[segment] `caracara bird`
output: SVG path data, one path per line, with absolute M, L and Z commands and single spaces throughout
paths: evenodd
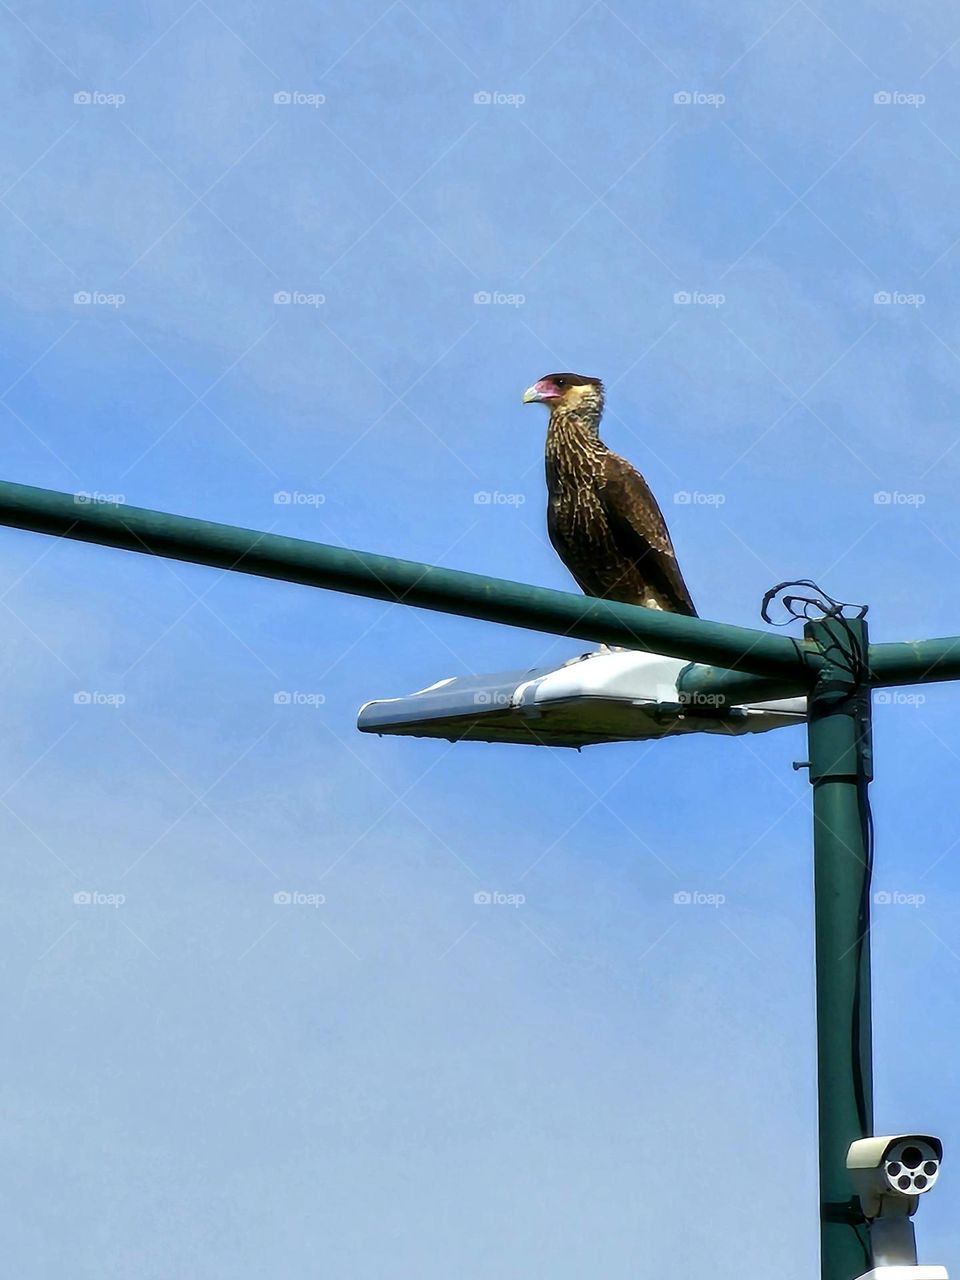
M 600 379 L 569 373 L 547 375 L 524 392 L 523 403 L 541 402 L 550 409 L 545 455 L 548 496 L 548 533 L 554 548 L 584 594 L 696 617 L 696 610 L 682 575 L 662 513 L 646 481 L 632 465 L 608 449 L 598 437 L 605 392 Z

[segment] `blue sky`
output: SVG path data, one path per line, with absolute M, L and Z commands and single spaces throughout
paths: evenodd
M 935 4 L 850 3 L 840 14 L 797 0 L 622 7 L 584 0 L 498 12 L 467 4 L 146 3 L 66 5 L 0 5 L 8 141 L 1 158 L 0 378 L 6 477 L 561 588 L 573 586 L 544 539 L 541 410 L 520 407 L 522 388 L 555 367 L 602 376 L 609 387 L 605 439 L 641 467 L 660 498 L 702 614 L 751 626 L 768 585 L 810 575 L 840 598 L 868 602 L 879 641 L 958 632 L 960 291 L 960 21 Z M 0 543 L 3 620 L 3 972 L 6 1253 L 22 1277 L 351 1277 L 625 1277 L 649 1268 L 738 1278 L 776 1261 L 784 1280 L 813 1275 L 817 1252 L 810 827 L 802 732 L 565 751 L 361 738 L 353 728 L 358 705 L 452 675 L 564 659 L 577 643 L 4 531 Z M 942 1133 L 951 1164 L 917 1221 L 923 1260 L 951 1263 L 960 1244 L 951 1154 L 960 1142 L 960 1111 L 950 1072 L 959 1007 L 956 689 L 932 687 L 876 706 L 878 864 L 875 945 L 878 1127 Z M 479 889 L 524 895 L 523 906 L 476 907 Z M 724 895 L 722 907 L 676 907 L 678 890 Z

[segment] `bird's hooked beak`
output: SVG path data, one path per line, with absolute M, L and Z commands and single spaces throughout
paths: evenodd
M 559 391 L 547 380 L 543 379 L 527 388 L 523 394 L 522 403 L 547 402 L 559 398 Z

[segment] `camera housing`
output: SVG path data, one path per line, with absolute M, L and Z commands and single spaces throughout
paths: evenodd
M 937 1138 L 929 1135 L 901 1134 L 861 1139 L 851 1144 L 847 1157 L 847 1166 L 866 1219 L 872 1219 L 888 1216 L 912 1216 L 916 1211 L 920 1196 L 933 1188 L 939 1177 L 943 1153 L 942 1142 Z

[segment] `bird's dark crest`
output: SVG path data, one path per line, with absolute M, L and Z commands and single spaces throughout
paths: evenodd
M 569 372 L 560 372 L 546 375 L 541 381 L 562 379 L 569 385 L 592 385 L 601 387 L 602 383 L 601 379 Z

